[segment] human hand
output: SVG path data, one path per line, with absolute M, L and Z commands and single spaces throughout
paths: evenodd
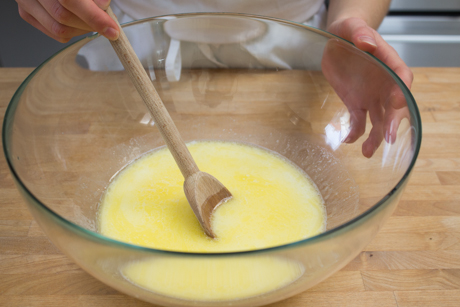
M 326 46 L 323 57 L 322 64 L 323 74 L 347 107 L 350 114 L 350 131 L 344 142 L 353 143 L 365 133 L 367 112 L 369 112 L 372 128 L 367 139 L 362 146 L 362 154 L 370 159 L 385 137 L 386 143 L 394 143 L 399 125 L 402 119 L 409 116 L 405 97 L 398 85 L 390 78 L 386 78 L 379 66 L 369 61 L 363 61 L 362 56 L 345 43 L 337 40 L 330 40 Z M 335 21 L 328 27 L 328 31 L 345 39 L 352 42 L 357 48 L 370 53 L 379 59 L 395 72 L 410 90 L 413 79 L 413 74 L 394 49 L 373 29 L 366 24 L 361 18 L 348 18 Z
M 78 36 L 93 31 L 98 32 L 109 39 L 118 39 L 119 29 L 116 22 L 110 18 L 104 10 L 109 7 L 110 0 L 16 0 L 18 7 L 20 16 L 27 22 L 47 35 L 58 41 L 63 43 L 67 42 L 73 37 Z

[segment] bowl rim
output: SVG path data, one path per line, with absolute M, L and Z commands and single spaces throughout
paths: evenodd
M 58 51 L 34 69 L 24 80 L 15 92 L 8 105 L 4 115 L 2 131 L 2 146 L 7 163 L 14 180 L 25 193 L 40 208 L 47 212 L 54 219 L 72 232 L 76 232 L 93 241 L 116 247 L 158 254 L 164 254 L 180 256 L 223 257 L 241 255 L 251 255 L 288 249 L 316 243 L 337 235 L 347 229 L 352 229 L 367 218 L 372 216 L 376 212 L 406 184 L 411 172 L 414 167 L 421 147 L 422 133 L 421 118 L 419 110 L 413 95 L 396 73 L 380 60 L 371 54 L 356 48 L 354 44 L 338 36 L 323 30 L 297 22 L 271 17 L 253 14 L 220 12 L 216 13 L 198 12 L 192 13 L 170 14 L 145 18 L 122 24 L 122 28 L 155 20 L 163 20 L 167 17 L 215 16 L 231 16 L 265 20 L 298 27 L 347 43 L 360 52 L 368 55 L 385 69 L 395 81 L 402 91 L 406 99 L 416 133 L 415 143 L 413 156 L 407 169 L 395 186 L 375 204 L 360 214 L 340 225 L 314 236 L 294 242 L 262 249 L 211 253 L 199 252 L 184 252 L 151 248 L 115 240 L 99 233 L 85 228 L 66 219 L 52 210 L 40 201 L 24 184 L 15 170 L 6 143 L 9 124 L 12 124 L 14 116 L 20 97 L 28 84 L 39 70 L 60 53 L 84 40 L 93 39 L 101 35 L 97 33 L 82 38 Z

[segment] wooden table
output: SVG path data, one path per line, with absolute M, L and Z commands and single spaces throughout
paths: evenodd
M 420 109 L 423 123 L 423 145 L 412 177 L 397 210 L 377 236 L 355 260 L 330 278 L 306 292 L 270 306 L 328 306 L 380 306 L 408 307 L 413 306 L 460 306 L 460 68 L 414 68 L 415 79 L 412 90 Z M 120 293 L 93 278 L 64 256 L 46 237 L 32 217 L 15 187 L 3 156 L 0 160 L 0 306 L 48 306 L 102 306 L 153 306 Z M 0 115 L 2 120 L 8 102 L 21 82 L 32 70 L 27 68 L 0 68 Z

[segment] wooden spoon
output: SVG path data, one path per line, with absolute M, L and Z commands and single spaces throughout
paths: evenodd
M 118 40 L 110 41 L 121 62 L 128 73 L 130 78 L 149 110 L 164 140 L 173 156 L 185 179 L 184 184 L 184 190 L 187 199 L 206 234 L 212 238 L 216 237 L 211 228 L 211 216 L 214 209 L 219 205 L 232 197 L 232 195 L 224 185 L 211 175 L 200 171 L 197 166 L 162 101 L 122 29 L 119 23 L 120 33 Z M 110 7 L 106 11 L 111 18 L 118 22 Z

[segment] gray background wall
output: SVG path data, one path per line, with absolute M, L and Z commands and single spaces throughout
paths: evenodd
M 56 52 L 80 38 L 73 38 L 70 43 L 62 44 L 52 39 L 30 25 L 19 16 L 17 3 L 13 0 L 0 0 L 0 67 L 36 67 L 45 60 Z

